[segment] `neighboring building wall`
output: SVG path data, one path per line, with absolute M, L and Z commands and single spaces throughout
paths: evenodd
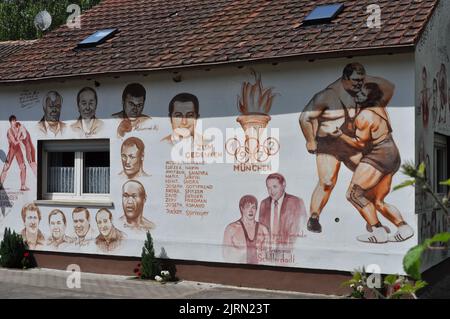
M 384 78 L 396 85 L 395 93 L 387 109 L 393 130 L 393 136 L 403 162 L 414 158 L 414 70 L 412 54 L 347 59 L 321 60 L 313 62 L 292 62 L 273 65 L 255 65 L 254 69 L 262 78 L 261 88 L 254 86 L 252 90 L 245 82 L 255 85 L 255 78 L 249 68 L 223 67 L 206 71 L 187 71 L 176 75 L 169 73 L 156 73 L 145 76 L 122 76 L 118 78 L 95 77 L 98 87 L 94 87 L 94 80 L 69 80 L 0 87 L 0 158 L 3 163 L 12 149 L 5 137 L 10 126 L 8 119 L 12 114 L 29 131 L 36 150 L 38 140 L 57 139 L 79 139 L 71 127 L 79 116 L 76 99 L 78 91 L 86 85 L 96 89 L 98 97 L 97 118 L 103 121 L 103 128 L 89 138 L 110 138 L 111 152 L 111 189 L 113 224 L 128 235 L 120 247 L 110 250 L 109 255 L 128 256 L 139 256 L 146 232 L 127 229 L 119 218 L 125 214 L 122 205 L 122 186 L 128 177 L 119 175 L 123 169 L 121 159 L 121 145 L 130 135 L 142 139 L 145 144 L 144 170 L 149 175 L 137 178 L 144 185 L 147 195 L 143 215 L 156 226 L 151 229 L 157 255 L 164 249 L 168 257 L 176 259 L 217 262 L 256 263 L 277 266 L 350 271 L 371 264 L 378 264 L 382 273 L 401 273 L 403 255 L 418 242 L 416 234 L 406 242 L 378 244 L 363 243 L 356 240 L 357 236 L 366 232 L 366 222 L 355 208 L 347 200 L 345 196 L 353 173 L 342 164 L 336 185 L 320 219 L 323 229 L 322 234 L 306 231 L 306 223 L 313 191 L 318 181 L 316 156 L 307 152 L 305 140 L 299 125 L 299 116 L 313 96 L 341 77 L 344 67 L 350 62 L 361 62 L 369 75 Z M 286 193 L 293 194 L 285 204 L 280 204 L 282 237 L 288 234 L 288 240 L 293 246 L 292 251 L 285 247 L 284 258 L 262 260 L 267 247 L 267 227 L 260 225 L 256 243 L 258 249 L 253 260 L 246 255 L 245 240 L 240 223 L 227 227 L 231 245 L 239 246 L 232 252 L 223 245 L 225 228 L 240 217 L 239 201 L 245 194 L 253 195 L 258 199 L 259 222 L 266 222 L 264 215 L 271 207 L 265 200 L 268 196 L 266 181 L 267 174 L 277 170 L 286 178 Z M 204 160 L 234 160 L 234 153 L 238 161 L 244 162 L 255 153 L 258 159 L 251 165 L 228 163 L 174 165 L 169 163 L 174 147 L 169 144 L 172 129 L 168 114 L 168 105 L 172 98 L 180 92 L 188 92 L 198 97 L 200 118 L 197 122 L 197 132 L 220 134 L 214 145 L 206 135 L 203 149 L 197 150 Z M 37 199 L 37 180 L 27 162 L 25 146 L 20 145 L 27 170 L 26 184 L 31 190 L 20 191 L 18 160 L 13 159 L 1 193 L 2 215 L 0 221 L 1 232 L 6 225 L 20 232 L 24 227 L 21 217 L 21 208 Z M 257 121 L 269 120 L 267 116 L 239 117 L 238 101 L 243 95 L 243 86 L 249 96 L 272 87 L 273 99 L 267 99 L 269 92 L 259 100 L 270 109 L 269 132 L 273 139 L 262 136 L 239 140 L 241 148 L 232 143 L 232 136 L 226 136 L 227 128 L 239 128 L 250 120 Z M 121 100 L 124 87 L 133 82 L 141 83 L 146 88 L 147 96 L 143 113 L 152 117 L 138 131 L 111 115 L 122 110 Z M 43 98 L 51 89 L 59 92 L 63 98 L 61 119 L 66 125 L 66 132 L 56 137 L 44 134 L 37 125 L 43 114 Z M 386 201 L 399 209 L 405 221 L 417 231 L 413 187 L 389 193 L 391 188 L 386 184 Z M 72 216 L 72 211 L 77 205 L 56 206 L 39 204 L 42 217 L 39 227 L 45 237 L 49 237 L 48 214 L 55 208 L 61 209 L 67 218 L 66 234 L 75 238 Z M 39 250 L 78 253 L 103 254 L 92 241 L 87 247 L 70 245 L 57 249 L 44 245 Z M 98 231 L 95 215 L 100 206 L 84 204 L 91 212 L 91 225 L 97 237 Z M 405 179 L 399 172 L 393 176 L 392 187 Z M 394 233 L 397 227 L 380 216 L 380 220 Z M 279 245 L 288 245 L 284 237 Z M 331 144 L 332 151 L 342 151 Z M 339 126 L 343 121 L 332 124 Z M 286 230 L 290 226 L 297 229 Z
M 450 90 L 448 84 L 450 80 L 450 21 L 447 16 L 450 11 L 450 2 L 441 0 L 422 36 L 416 50 L 416 128 L 416 143 L 417 147 L 416 159 L 417 163 L 423 162 L 428 163 L 429 168 L 427 172 L 430 183 L 435 184 L 435 153 L 434 149 L 436 132 L 445 136 L 450 136 L 450 104 L 449 100 Z M 416 205 L 419 218 L 420 243 L 438 233 L 448 231 L 449 224 L 448 220 L 441 210 L 433 209 L 434 205 L 432 198 L 417 190 L 416 199 Z M 423 268 L 427 269 L 448 257 L 448 250 L 428 250 L 424 258 Z

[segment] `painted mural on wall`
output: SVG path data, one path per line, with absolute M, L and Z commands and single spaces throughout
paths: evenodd
M 28 165 L 36 177 L 37 175 L 36 151 L 31 139 L 30 133 L 28 131 L 17 119 L 15 115 L 11 115 L 9 118 L 10 127 L 6 134 L 9 145 L 8 150 L 7 157 L 0 176 L 0 185 L 4 185 L 9 171 L 13 162 L 16 162 L 20 171 L 20 191 L 28 191 L 27 182 L 27 167 L 24 158 L 24 153 Z
M 448 71 L 450 67 L 450 22 L 446 13 L 450 10 L 450 3 L 446 1 L 441 1 L 435 11 L 417 46 L 415 54 L 416 58 L 416 84 L 418 88 L 416 95 L 416 105 L 428 106 L 428 113 L 418 115 L 417 120 L 416 141 L 421 146 L 417 150 L 416 161 L 425 163 L 428 168 L 426 172 L 428 183 L 441 194 L 449 190 L 438 186 L 438 182 L 449 177 L 441 174 L 449 174 L 439 170 L 443 165 L 438 165 L 438 161 L 446 160 L 439 158 L 443 152 L 438 152 L 438 148 L 442 146 L 441 142 L 447 140 L 447 148 L 450 141 L 450 100 L 449 82 L 450 76 Z M 440 232 L 449 231 L 450 224 L 441 211 L 436 210 L 433 198 L 419 189 L 416 192 L 416 202 L 418 217 L 419 240 L 422 242 Z M 423 267 L 427 269 L 448 256 L 448 250 L 429 250 L 424 258 Z
M 255 83 L 246 82 L 242 83 L 241 94 L 238 98 L 238 109 L 241 114 L 236 120 L 241 126 L 245 136 L 243 144 L 238 138 L 234 137 L 228 140 L 225 147 L 228 153 L 233 156 L 238 163 L 245 164 L 249 163 L 254 164 L 263 168 L 268 160 L 279 152 L 280 145 L 277 139 L 273 137 L 264 137 L 263 133 L 271 120 L 270 112 L 272 108 L 273 101 L 276 96 L 273 92 L 273 88 L 265 88 L 262 82 L 261 75 L 254 72 L 255 79 Z
M 306 147 L 309 153 L 316 155 L 319 181 L 312 195 L 310 216 L 307 227 L 309 231 L 320 233 L 322 229 L 319 219 L 337 180 L 339 171 L 342 163 L 354 173 L 346 195 L 347 199 L 363 217 L 370 231 L 357 237 L 358 241 L 369 243 L 382 243 L 404 241 L 413 236 L 414 231 L 403 219 L 398 209 L 384 201 L 390 191 L 393 177 L 400 167 L 401 161 L 399 152 L 392 135 L 393 131 L 386 108 L 394 93 L 394 85 L 387 80 L 367 75 L 364 66 L 358 63 L 345 66 L 342 77 L 322 91 L 316 94 L 304 110 L 300 118 L 300 125 L 307 142 Z M 387 218 L 398 230 L 389 236 L 390 229 L 382 225 L 377 217 L 378 212 Z
M 150 230 L 155 240 L 172 258 L 204 260 L 223 262 L 299 267 L 305 265 L 308 250 L 319 253 L 323 247 L 338 245 L 353 247 L 368 253 L 380 251 L 374 243 L 384 243 L 394 251 L 415 234 L 410 224 L 415 222 L 411 210 L 401 211 L 387 199 L 402 159 L 395 134 L 399 128 L 393 125 L 388 110 L 395 86 L 384 78 L 367 74 L 363 64 L 353 63 L 344 67 L 343 74 L 333 74 L 338 80 L 328 86 L 322 81 L 311 86 L 315 89 L 287 92 L 280 87 L 263 85 L 264 74 L 251 70 L 233 86 L 234 91 L 210 94 L 227 103 L 226 116 L 210 116 L 212 100 L 202 99 L 202 91 L 195 88 L 174 91 L 162 96 L 149 85 L 131 81 L 113 93 L 102 88 L 81 85 L 75 89 L 53 88 L 42 89 L 42 108 L 34 107 L 27 111 L 36 113 L 33 120 L 22 120 L 22 114 L 9 117 L 8 129 L 3 123 L 3 132 L 8 138 L 7 154 L 2 175 L 2 184 L 7 185 L 11 175 L 23 176 L 21 197 L 7 205 L 1 204 L 10 213 L 0 221 L 2 227 L 9 225 L 21 232 L 31 249 L 131 256 L 139 256 L 146 232 Z M 111 169 L 111 207 L 82 203 L 78 206 L 49 204 L 36 202 L 37 186 L 37 162 L 37 142 L 41 140 L 104 139 L 110 139 Z M 304 100 L 302 106 L 295 106 L 295 115 L 280 119 L 286 112 L 284 96 L 288 94 Z M 213 136 L 205 133 L 214 122 L 224 132 L 229 128 L 242 131 L 242 136 Z M 333 195 L 342 206 L 342 222 L 338 223 L 332 216 L 337 209 L 328 202 Z M 111 115 L 111 106 L 122 105 L 122 110 Z M 266 135 L 271 128 L 279 129 L 279 136 Z M 338 184 L 338 174 L 347 178 L 346 185 Z M 335 226 L 352 231 L 333 230 Z M 305 101 L 317 91 L 310 103 Z M 227 155 L 233 162 L 223 162 Z M 152 114 L 167 114 L 163 118 Z M 29 167 L 32 174 L 24 172 Z
M 239 207 L 241 218 L 229 224 L 224 231 L 223 248 L 224 258 L 228 261 L 255 264 L 263 263 L 286 264 L 295 262 L 294 248 L 296 240 L 304 236 L 304 227 L 306 219 L 306 212 L 303 200 L 293 195 L 286 193 L 286 181 L 284 176 L 278 173 L 273 173 L 266 177 L 266 185 L 268 196 L 260 202 L 258 218 L 257 219 L 258 201 L 254 195 L 244 195 L 239 202 Z

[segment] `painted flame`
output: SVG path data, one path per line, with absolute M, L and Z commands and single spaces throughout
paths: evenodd
M 240 98 L 238 95 L 238 110 L 244 115 L 255 113 L 269 114 L 271 109 L 273 100 L 276 94 L 272 92 L 273 88 L 264 88 L 261 80 L 261 76 L 255 72 L 253 72 L 255 77 L 255 83 L 253 84 L 245 81 L 242 85 L 241 94 Z

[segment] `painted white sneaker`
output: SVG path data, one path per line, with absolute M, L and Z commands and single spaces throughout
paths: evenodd
M 366 223 L 366 230 L 371 233 L 373 232 L 373 228 L 375 228 L 370 225 L 371 224 Z M 383 227 L 389 235 L 391 232 L 391 231 L 389 227 L 384 225 L 383 226 Z
M 361 242 L 379 244 L 388 242 L 388 233 L 387 233 L 385 228 L 383 227 L 378 227 L 380 228 L 373 227 L 372 232 L 357 236 L 357 240 Z
M 399 226 L 397 232 L 394 234 L 389 236 L 389 241 L 392 242 L 400 242 L 405 241 L 410 238 L 414 235 L 414 231 L 412 227 L 406 224 L 407 225 L 403 225 Z

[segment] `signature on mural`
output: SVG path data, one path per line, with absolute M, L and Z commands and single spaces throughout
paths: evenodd
M 365 67 L 357 62 L 345 66 L 342 77 L 322 91 L 316 94 L 305 108 L 300 118 L 300 125 L 307 142 L 307 151 L 316 155 L 319 181 L 312 195 L 310 216 L 307 227 L 309 231 L 319 233 L 322 229 L 319 218 L 327 202 L 336 183 L 341 162 L 354 172 L 346 197 L 366 221 L 369 232 L 357 237 L 358 241 L 369 243 L 403 242 L 414 235 L 413 229 L 405 222 L 398 209 L 383 200 L 389 194 L 393 176 L 399 169 L 401 162 L 400 155 L 392 135 L 392 129 L 386 107 L 394 93 L 394 85 L 385 79 L 366 75 Z M 389 229 L 381 224 L 377 215 L 377 211 L 397 227 L 395 234 L 388 235 Z
M 24 109 L 28 109 L 31 108 L 36 105 L 40 104 L 39 93 L 39 91 L 35 90 L 30 90 L 26 89 L 20 93 L 19 100 L 20 108 Z

